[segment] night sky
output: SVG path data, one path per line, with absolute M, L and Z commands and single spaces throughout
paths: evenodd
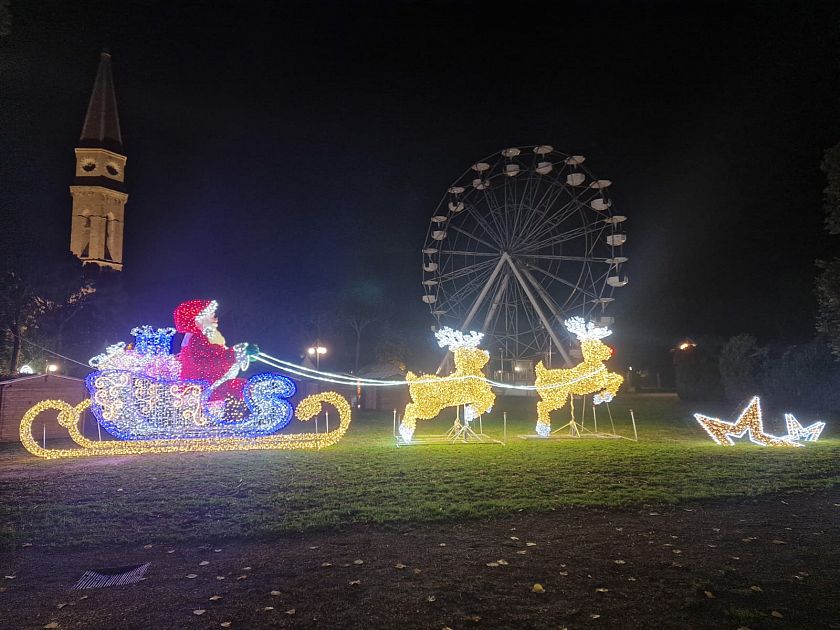
M 147 321 L 164 325 L 179 300 L 212 295 L 222 301 L 222 328 L 232 342 L 241 335 L 275 354 L 296 352 L 303 341 L 284 334 L 284 320 L 315 293 L 353 287 L 393 300 L 399 327 L 416 339 L 426 339 L 432 319 L 421 300 L 420 252 L 430 217 L 449 184 L 476 160 L 506 147 L 547 143 L 566 153 L 584 154 L 596 176 L 611 179 L 615 210 L 627 216 L 630 285 L 616 292 L 616 361 L 652 361 L 682 336 L 752 332 L 763 341 L 802 341 L 813 335 L 813 260 L 838 248 L 823 231 L 821 153 L 840 140 L 838 57 L 840 7 L 837 3 L 461 2 L 113 3 L 12 3 L 12 34 L 0 42 L 0 204 L 4 219 L 2 241 L 6 259 L 68 248 L 74 152 L 103 45 L 111 50 L 127 164 L 125 278 L 136 302 L 126 328 Z

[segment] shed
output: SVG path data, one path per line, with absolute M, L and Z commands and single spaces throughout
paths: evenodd
M 34 404 L 47 399 L 57 399 L 75 405 L 89 396 L 84 380 L 66 376 L 49 374 L 22 377 L 0 383 L 0 442 L 19 442 L 19 427 L 23 416 Z M 32 428 L 33 434 L 39 440 L 44 437 L 44 429 L 46 429 L 46 438 L 69 438 L 68 431 L 57 423 L 57 413 L 47 411 L 36 418 Z
M 407 385 L 382 387 L 374 386 L 361 387 L 361 408 L 366 410 L 387 411 L 395 409 L 401 414 L 410 399 Z M 360 368 L 357 374 L 361 377 L 382 380 L 405 381 L 405 367 L 392 362 L 378 362 Z

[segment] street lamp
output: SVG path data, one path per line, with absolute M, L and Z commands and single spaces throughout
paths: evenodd
M 52 363 L 48 364 L 47 369 L 48 372 L 53 373 L 57 372 L 59 368 L 60 367 L 56 364 Z
M 307 349 L 307 352 L 310 357 L 314 357 L 316 362 L 316 369 L 320 369 L 320 356 L 327 354 L 327 348 L 320 345 L 316 343 L 316 345 Z

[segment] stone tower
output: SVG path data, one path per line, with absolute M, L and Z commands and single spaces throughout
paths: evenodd
M 75 149 L 76 161 L 74 182 L 70 187 L 72 199 L 71 251 L 84 262 L 121 270 L 123 265 L 123 242 L 124 208 L 128 197 L 124 184 L 126 157 L 123 153 L 122 142 L 111 68 L 111 54 L 102 52 L 78 147 Z

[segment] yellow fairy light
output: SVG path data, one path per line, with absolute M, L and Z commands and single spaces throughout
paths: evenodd
M 764 432 L 762 414 L 759 397 L 755 396 L 751 400 L 748 406 L 744 409 L 735 423 L 729 423 L 716 418 L 697 413 L 693 415 L 701 426 L 717 444 L 734 446 L 733 437 L 740 438 L 746 434 L 753 443 L 763 446 L 803 446 L 797 442 L 792 440 L 790 436 L 784 437 L 777 437 Z
M 265 450 L 318 449 L 330 446 L 338 442 L 348 430 L 352 415 L 351 407 L 345 398 L 335 392 L 322 392 L 307 397 L 299 402 L 295 413 L 300 421 L 308 421 L 320 413 L 324 404 L 332 405 L 338 411 L 339 424 L 336 429 L 322 433 L 281 434 L 255 438 L 220 438 L 93 441 L 82 435 L 78 425 L 82 414 L 92 403 L 89 398 L 74 406 L 59 400 L 43 400 L 28 410 L 20 422 L 20 438 L 23 445 L 31 454 L 48 459 L 71 457 L 130 455 L 154 453 L 251 450 Z M 65 449 L 47 449 L 37 443 L 32 434 L 32 424 L 37 416 L 47 410 L 58 410 L 58 423 L 67 428 L 70 436 L 81 448 Z
M 541 437 L 548 437 L 551 431 L 550 413 L 565 406 L 570 395 L 582 395 L 595 394 L 594 403 L 608 402 L 613 399 L 624 380 L 622 376 L 609 372 L 604 364 L 612 355 L 612 350 L 600 340 L 612 333 L 609 329 L 597 327 L 592 323 L 587 324 L 581 317 L 568 319 L 565 324 L 569 331 L 575 333 L 580 342 L 583 362 L 569 369 L 546 369 L 541 360 L 536 366 L 536 389 L 541 399 L 537 404 L 538 417 L 536 431 Z
M 474 418 L 489 411 L 495 401 L 495 396 L 482 371 L 489 360 L 489 353 L 476 347 L 484 335 L 472 332 L 468 335 L 444 327 L 436 335 L 440 346 L 447 345 L 453 353 L 456 370 L 451 375 L 442 378 L 429 374 L 416 375 L 410 371 L 406 375 L 411 401 L 407 405 L 399 430 L 404 442 L 410 442 L 415 431 L 417 419 L 434 419 L 444 408 L 469 405 Z

